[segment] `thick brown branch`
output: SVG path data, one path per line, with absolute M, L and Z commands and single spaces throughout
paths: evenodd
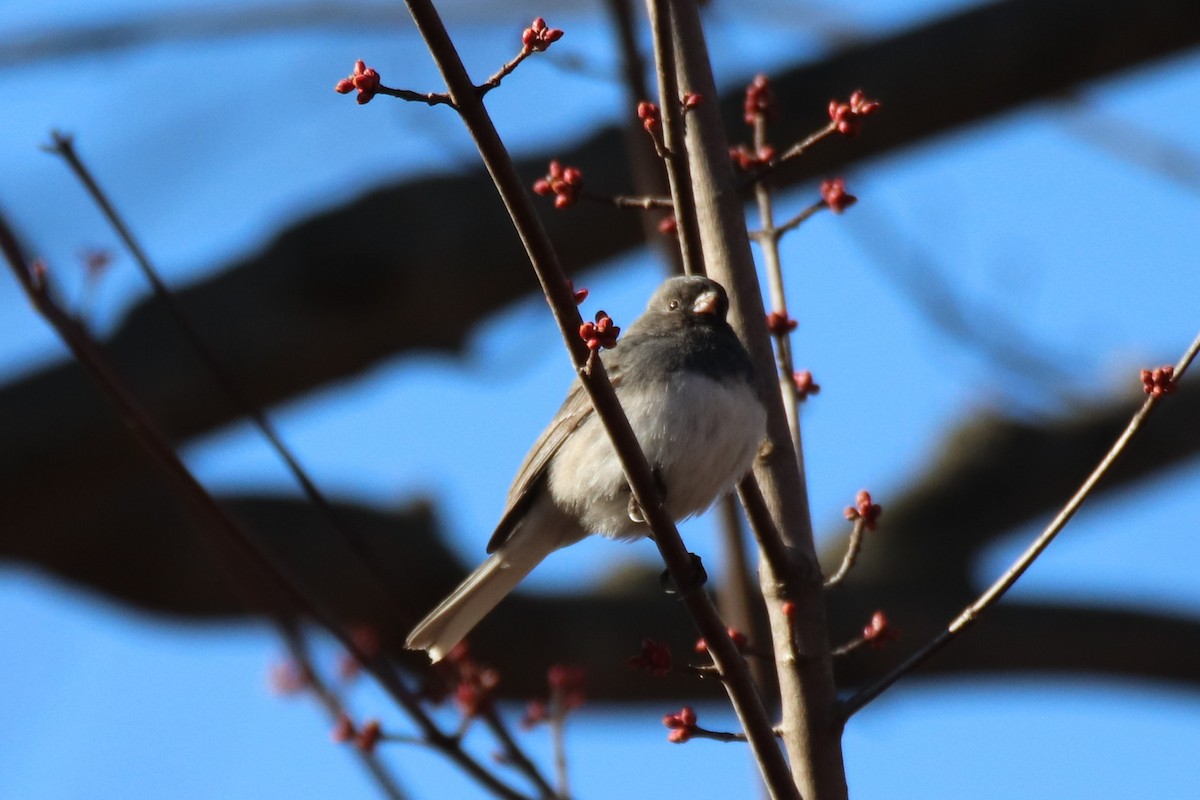
M 698 585 L 697 570 L 659 496 L 650 468 L 599 360 L 589 364 L 590 352 L 578 335 L 581 319 L 558 259 L 509 156 L 479 98 L 471 90 L 472 84 L 434 7 L 426 0 L 408 0 L 408 7 L 443 76 L 499 192 L 546 295 L 571 358 L 596 412 L 611 438 L 633 494 L 654 536 L 654 540 L 690 614 L 708 643 L 711 656 L 723 675 L 723 684 L 747 734 L 768 785 L 778 797 L 791 796 L 779 780 L 787 781 L 787 767 L 774 741 L 764 742 L 764 729 L 768 737 L 771 726 L 749 674 L 748 667 L 732 642 L 708 594 Z

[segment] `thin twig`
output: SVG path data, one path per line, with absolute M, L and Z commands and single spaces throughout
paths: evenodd
M 681 101 L 681 92 L 676 72 L 674 48 L 669 30 L 670 24 L 664 0 L 648 0 L 647 7 L 649 13 L 656 67 L 662 132 L 665 152 L 663 156 L 674 209 L 678 241 L 685 275 L 706 274 L 696 205 L 689 173 L 688 161 L 690 157 L 685 144 L 684 116 Z
M 617 49 L 620 54 L 620 72 L 625 89 L 628 108 L 633 108 L 651 96 L 647 86 L 645 61 L 640 50 L 634 10 L 635 0 L 605 0 L 615 28 Z M 644 146 L 644 129 L 638 121 L 630 117 L 623 130 L 630 161 L 628 166 L 636 193 L 647 196 L 669 194 L 669 187 L 663 163 Z M 642 214 L 640 220 L 646 241 L 654 244 L 665 257 L 672 273 L 678 274 L 683 272 L 682 255 L 677 242 L 661 233 L 659 226 L 666 216 L 661 213 Z
M 75 149 L 73 138 L 55 130 L 48 151 L 61 157 L 88 193 L 130 253 L 164 309 L 209 374 L 243 415 L 249 418 L 283 462 L 308 499 L 327 519 L 358 562 L 370 572 L 385 595 L 395 604 L 394 592 L 388 589 L 392 582 L 382 571 L 357 531 L 321 492 L 290 447 L 286 444 L 264 411 L 251 400 L 209 347 L 178 303 L 129 226 Z
M 491 704 L 486 704 L 479 714 L 500 745 L 506 760 L 513 765 L 533 782 L 543 797 L 550 798 L 555 796 L 555 790 L 513 737 L 508 727 Z
M 841 715 L 847 719 L 880 695 L 904 676 L 913 671 L 963 632 L 1007 592 L 1049 545 L 1072 518 L 1099 482 L 1109 471 L 1144 424 L 1150 413 L 1165 395 L 1151 394 L 1133 416 L 1125 429 L 1096 467 L 1045 529 L 992 585 L 967 607 L 940 633 L 924 646 L 875 683 L 862 689 L 841 704 Z M 1200 350 L 1200 334 L 1185 351 L 1174 370 L 1174 381 L 1179 381 Z
M 49 151 L 63 158 L 122 240 L 160 301 L 212 376 L 243 413 L 249 417 L 281 458 L 310 501 L 328 518 L 343 544 L 349 548 L 358 563 L 365 567 L 399 612 L 394 593 L 387 589 L 390 583 L 368 551 L 359 534 L 335 508 L 320 490 L 279 435 L 264 412 L 249 399 L 223 367 L 179 306 L 129 227 L 76 151 L 72 138 L 54 131 Z M 547 797 L 554 792 L 546 780 L 507 731 L 502 721 L 492 711 L 488 724 L 506 749 L 510 761 L 529 777 Z
M 526 48 L 521 50 L 519 54 L 511 60 L 503 65 L 498 71 L 491 76 L 482 84 L 475 87 L 480 97 L 482 97 L 488 92 L 498 87 L 503 79 L 513 72 L 521 62 L 522 62 L 535 52 L 531 49 Z
M 798 579 L 798 571 L 790 556 L 790 551 L 784 544 L 754 474 L 750 473 L 738 484 L 737 491 L 740 502 L 745 510 L 753 533 L 760 549 L 760 556 L 766 567 L 765 574 L 770 576 L 774 583 L 768 587 L 764 585 L 764 598 L 779 603 L 797 603 L 802 595 Z M 773 642 L 776 652 L 776 675 L 782 677 L 785 664 L 800 663 L 801 657 L 795 626 L 789 622 L 784 626 L 773 626 Z M 780 653 L 786 653 L 786 658 L 782 657 Z
M 127 224 L 77 153 L 72 138 L 54 131 L 49 151 L 63 158 L 122 240 L 171 318 L 212 376 L 243 413 L 250 418 L 284 462 L 310 501 L 328 518 L 343 544 L 349 548 L 356 561 L 369 571 L 385 595 L 395 604 L 395 595 L 387 589 L 390 583 L 380 570 L 377 560 L 370 556 L 358 533 L 335 508 L 318 488 L 291 450 L 282 440 L 264 412 L 249 400 L 205 343 L 178 304 Z M 487 717 L 489 725 L 505 749 L 510 761 L 526 774 L 545 796 L 553 796 L 553 789 L 511 736 L 493 710 Z
M 663 209 L 674 209 L 671 198 L 646 196 L 605 195 L 584 191 L 579 194 L 581 198 L 600 203 L 608 204 L 620 208 L 644 210 Z
M 816 213 L 828 208 L 827 204 L 823 200 L 815 202 L 775 228 L 775 234 L 777 238 L 797 228 Z
M 566 753 L 565 738 L 565 724 L 568 711 L 565 700 L 565 691 L 562 686 L 554 685 L 551 690 L 548 723 L 550 727 L 557 786 L 557 797 L 564 800 L 570 797 L 569 782 L 569 773 Z
M 743 632 L 751 641 L 760 642 L 769 641 L 763 622 L 762 599 L 746 551 L 747 535 L 736 497 L 731 494 L 719 501 L 719 538 L 721 546 L 721 561 L 725 569 L 725 578 L 718 594 L 718 606 L 723 617 L 730 626 Z M 767 694 L 777 681 L 773 659 L 768 656 L 750 662 L 752 675 L 763 694 Z
M 776 230 L 774 224 L 772 195 L 767 182 L 762 179 L 753 185 L 763 234 L 757 237 L 763 254 L 772 306 L 772 310 L 783 320 L 789 319 L 779 248 L 780 235 Z M 784 401 L 784 408 L 794 449 L 799 463 L 803 466 L 803 455 L 799 417 L 799 397 L 793 376 L 794 366 L 791 350 L 790 331 L 783 330 L 775 334 L 779 389 Z M 759 112 L 754 115 L 753 135 L 755 152 L 761 152 L 767 145 L 766 134 L 767 122 L 764 112 Z
M 312 662 L 304 631 L 296 621 L 291 621 L 279 627 L 292 662 L 300 672 L 305 687 L 311 690 L 332 721 L 349 716 L 340 697 L 319 673 Z M 357 756 L 374 779 L 381 792 L 392 800 L 403 800 L 405 795 L 383 762 L 375 753 L 356 747 Z
M 754 475 L 750 473 L 736 486 L 739 500 L 746 511 L 750 526 L 760 549 L 761 556 L 775 575 L 785 581 L 796 573 L 795 567 L 791 560 L 789 552 L 780 535 Z M 785 597 L 791 593 L 786 587 L 781 587 Z
M 720 731 L 714 731 L 697 726 L 693 726 L 688 729 L 691 738 L 696 739 L 696 738 L 728 743 L 731 742 L 745 742 L 747 737 L 743 733 Z M 777 737 L 781 736 L 782 732 L 777 728 L 773 731 Z
M 243 564 L 256 571 L 255 591 L 270 591 L 283 607 L 319 621 L 373 675 L 385 691 L 412 717 L 428 740 L 478 782 L 498 796 L 516 800 L 525 797 L 501 781 L 440 730 L 422 708 L 415 694 L 405 685 L 391 663 L 378 654 L 367 653 L 318 599 L 309 595 L 286 574 L 272 556 L 241 528 L 194 477 L 154 422 L 115 373 L 88 332 L 57 303 L 44 273 L 27 268 L 15 236 L 5 220 L 0 216 L 0 246 L 11 269 L 35 308 L 56 332 L 112 402 L 128 427 L 145 449 L 172 487 L 178 492 L 199 519 L 201 530 L 210 535 L 221 550 L 240 554 Z
M 778 158 L 771 163 L 775 167 L 784 164 L 802 155 L 815 144 L 836 132 L 838 126 L 832 121 L 823 128 L 811 134 L 804 139 L 794 144 Z
M 841 645 L 837 646 L 832 649 L 832 655 L 835 657 L 843 657 L 853 652 L 858 649 L 869 641 L 867 637 L 861 635 Z
M 896 634 L 888 626 L 886 617 L 882 611 L 876 611 L 872 616 L 870 623 L 866 625 L 858 636 L 833 649 L 832 654 L 836 657 L 841 657 L 850 654 L 866 644 L 871 643 L 876 647 L 880 647 L 889 640 L 895 638 Z
M 694 726 L 688 730 L 692 738 L 699 738 L 721 742 L 745 742 L 746 738 L 745 734 L 741 733 L 707 730 L 698 726 Z
M 660 499 L 654 477 L 605 372 L 602 361 L 597 359 L 587 372 L 589 350 L 578 335 L 581 319 L 558 258 L 506 149 L 479 98 L 472 92 L 470 79 L 436 11 L 429 0 L 406 0 L 407 5 L 456 102 L 522 241 L 547 298 L 572 361 L 596 413 L 608 433 L 635 498 L 654 534 L 653 538 L 684 603 L 710 649 L 737 716 L 750 737 L 751 745 L 768 786 L 776 797 L 796 797 L 787 765 L 774 739 L 771 723 L 751 678 L 747 664 L 735 647 L 709 596 L 698 584 L 698 569 Z
M 866 522 L 864 518 L 857 518 L 853 526 L 849 538 L 846 551 L 838 570 L 824 581 L 824 587 L 829 588 L 839 584 L 849 573 L 855 564 L 861 548 Z M 835 649 L 834 655 L 839 655 Z
M 453 108 L 458 108 L 450 96 L 444 93 L 426 92 L 424 93 L 406 89 L 388 87 L 381 84 L 376 87 L 375 93 L 390 96 L 410 102 L 416 102 L 423 103 L 432 107 L 438 105 L 447 105 Z
M 765 164 L 745 179 L 744 185 L 748 186 L 757 184 L 763 181 L 785 164 L 799 157 L 820 141 L 836 132 L 837 128 L 836 123 L 831 121 L 828 125 L 789 147 L 784 153 Z

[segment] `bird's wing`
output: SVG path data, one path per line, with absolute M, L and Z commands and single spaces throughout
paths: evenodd
M 548 466 L 562 444 L 593 412 L 593 406 L 580 381 L 576 380 L 571 387 L 564 402 L 550 424 L 542 433 L 529 452 L 518 470 L 509 491 L 505 510 L 487 546 L 487 552 L 492 553 L 509 538 L 522 518 L 529 505 L 538 495 L 539 491 L 547 490 L 543 485 Z M 615 387 L 620 385 L 620 371 L 606 359 L 606 366 L 610 380 Z

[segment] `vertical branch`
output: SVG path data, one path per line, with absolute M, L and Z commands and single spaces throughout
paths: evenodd
M 581 382 L 616 451 L 632 493 L 643 512 L 660 553 L 690 615 L 708 643 L 709 650 L 768 787 L 775 798 L 794 798 L 798 796 L 769 718 L 751 678 L 746 661 L 732 641 L 709 596 L 703 589 L 698 569 L 659 498 L 655 480 L 599 359 L 589 359 L 589 351 L 578 333 L 582 321 L 558 259 L 527 192 L 431 0 L 406 0 L 409 10 L 447 85 L 450 97 L 471 134 L 537 274 Z
M 653 40 L 664 141 L 666 153 L 664 159 L 673 203 L 679 242 L 685 274 L 706 274 L 694 196 L 689 178 L 688 153 L 685 143 L 682 95 L 678 81 L 669 31 L 669 20 L 661 0 L 648 0 L 647 4 Z
M 645 76 L 645 62 L 638 48 L 632 0 L 605 0 L 617 34 L 617 44 L 621 57 L 621 76 L 627 92 L 628 105 L 631 109 L 650 97 Z M 658 197 L 670 193 L 664 170 L 665 166 L 648 143 L 646 133 L 639 124 L 631 120 L 623 129 L 630 160 L 630 169 L 635 192 L 642 197 Z M 665 210 L 649 210 L 639 215 L 647 241 L 655 244 L 670 264 L 672 273 L 680 274 L 684 272 L 682 253 L 674 238 L 660 234 L 658 223 L 666 217 Z
M 751 642 L 766 649 L 767 636 L 762 623 L 761 596 L 752 580 L 750 566 L 746 557 L 746 537 L 737 500 L 731 494 L 718 502 L 721 561 L 727 576 L 718 597 L 722 618 L 732 627 L 745 633 Z M 757 684 L 764 695 L 769 694 L 776 681 L 772 661 L 758 658 L 750 662 L 751 670 Z
M 569 784 L 569 774 L 566 753 L 565 730 L 566 717 L 568 712 L 564 687 L 558 683 L 552 682 L 548 723 L 550 727 L 555 767 L 557 787 L 557 797 L 566 800 L 570 797 Z
M 847 794 L 841 748 L 841 721 L 837 710 L 819 567 L 817 562 L 805 486 L 780 393 L 772 377 L 775 367 L 738 189 L 728 157 L 728 144 L 715 103 L 703 103 L 689 113 L 686 132 L 692 188 L 695 194 L 705 263 L 711 276 L 731 291 L 731 321 L 745 342 L 758 369 L 768 411 L 769 452 L 755 464 L 752 478 L 758 485 L 775 526 L 801 571 L 778 574 L 769 560 L 763 560 L 761 578 L 770 618 L 779 674 L 783 718 L 780 730 L 792 764 L 792 774 L 801 793 L 808 798 L 844 798 Z M 697 7 L 692 0 L 668 0 L 680 89 L 707 97 L 717 96 Z
M 783 281 L 779 244 L 781 233 L 775 227 L 772 196 L 768 182 L 766 178 L 755 182 L 754 191 L 759 213 L 761 229 L 757 237 L 762 250 L 772 308 L 783 320 L 789 319 Z M 798 393 L 793 376 L 794 366 L 791 350 L 791 341 L 786 331 L 776 336 L 778 367 L 778 382 L 793 446 L 803 475 L 803 451 L 800 430 Z M 766 144 L 766 117 L 760 112 L 755 118 L 754 129 L 754 152 L 761 152 Z
M 689 154 L 685 141 L 682 95 L 678 80 L 667 8 L 661 0 L 648 0 L 647 7 L 651 25 L 666 153 L 665 159 L 684 268 L 686 274 L 706 274 L 699 228 L 699 220 L 688 167 Z M 720 533 L 727 576 L 726 591 L 721 595 L 722 615 L 730 624 L 749 635 L 754 634 L 753 597 L 739 516 L 731 495 L 720 502 L 722 511 Z M 755 660 L 751 670 L 761 691 L 773 682 L 764 681 L 771 666 Z

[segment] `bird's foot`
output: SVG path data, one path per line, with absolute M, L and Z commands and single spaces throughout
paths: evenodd
M 691 561 L 691 569 L 682 586 L 678 586 L 671 575 L 669 570 L 665 570 L 661 575 L 660 580 L 666 593 L 673 596 L 677 599 L 684 600 L 703 588 L 707 581 L 708 577 L 700 557 L 693 553 L 689 553 Z
M 635 496 L 631 493 L 629 499 L 627 512 L 630 520 L 636 524 L 644 524 L 646 520 L 641 507 Z
M 630 490 L 630 495 L 627 512 L 630 520 L 636 524 L 646 524 L 646 518 L 641 506 L 638 502 L 635 495 Z M 652 474 L 654 479 L 660 502 L 665 503 L 666 493 L 666 486 L 662 474 L 661 466 L 657 465 L 652 470 Z

